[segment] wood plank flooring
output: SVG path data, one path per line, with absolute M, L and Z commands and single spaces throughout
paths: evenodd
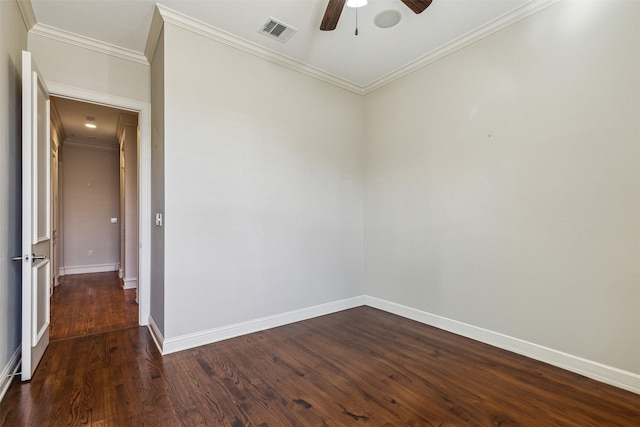
M 147 328 L 131 327 L 90 336 L 52 342 L 31 383 L 14 382 L 0 408 L 0 426 L 79 425 L 121 426 L 461 426 L 640 426 L 640 395 L 621 390 L 554 367 L 368 307 L 360 307 L 337 313 L 164 356 L 159 355 Z
M 135 289 L 123 290 L 121 282 L 116 272 L 85 274 L 64 276 L 60 285 L 56 287 L 51 300 L 51 313 L 50 340 L 56 340 L 89 335 L 90 334 L 109 331 L 138 324 L 138 306 L 135 301 L 136 293 Z

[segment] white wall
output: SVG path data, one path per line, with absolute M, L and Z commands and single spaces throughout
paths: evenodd
M 43 36 L 30 33 L 28 40 L 29 49 L 33 54 L 35 60 L 46 81 L 100 93 L 148 102 L 150 98 L 149 77 L 149 66 L 135 62 L 66 43 Z
M 367 294 L 635 373 L 640 373 L 640 53 L 640 2 L 561 2 L 366 97 L 365 260 Z
M 363 294 L 362 245 L 362 185 L 363 99 L 359 96 L 165 22 L 164 32 L 165 54 L 164 94 L 165 224 L 165 337 L 169 338 L 353 297 Z
M 27 46 L 27 34 L 16 2 L 0 1 L 0 189 L 0 346 L 0 373 L 4 374 L 0 380 L 0 398 L 8 381 L 6 375 L 12 358 L 20 346 L 21 338 L 21 264 L 10 260 L 21 253 L 21 84 L 21 52 Z
M 111 224 L 111 218 L 119 218 L 119 152 L 116 145 L 113 149 L 93 147 L 87 144 L 70 143 L 68 139 L 63 146 L 64 158 L 62 169 L 63 200 L 64 210 L 62 218 L 64 225 L 64 266 L 65 274 L 84 273 L 103 271 L 115 271 L 116 264 L 120 261 L 120 223 Z M 93 256 L 89 255 L 89 250 L 93 251 Z

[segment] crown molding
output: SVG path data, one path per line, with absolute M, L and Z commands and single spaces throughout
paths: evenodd
M 69 44 L 77 46 L 112 56 L 146 65 L 149 65 L 149 63 L 143 54 L 135 51 L 76 34 L 52 27 L 45 24 L 36 23 L 30 31 L 30 33 Z
M 147 38 L 144 54 L 149 64 L 151 63 L 156 49 L 157 45 L 163 26 L 164 21 L 162 16 L 160 13 L 158 3 L 154 9 L 154 11 L 152 19 Z
M 443 58 L 492 34 L 524 19 L 529 16 L 542 10 L 558 2 L 560 0 L 532 0 L 517 8 L 464 35 L 453 41 L 444 45 L 392 72 L 374 81 L 363 88 L 363 94 L 368 94 L 426 66 Z
M 37 24 L 37 20 L 35 14 L 32 4 L 30 0 L 16 0 L 27 32 L 28 32 Z
M 173 10 L 160 4 L 156 5 L 145 48 L 144 54 L 37 23 L 30 0 L 17 0 L 26 26 L 31 33 L 146 65 L 151 63 L 164 23 L 168 23 L 285 67 L 360 95 L 366 95 L 480 40 L 554 4 L 560 0 L 532 0 L 453 41 L 444 45 L 364 86 L 358 85 L 327 72 L 271 50 Z
M 160 15 L 164 23 L 168 23 L 219 42 L 277 64 L 310 76 L 342 88 L 357 94 L 363 95 L 363 87 L 289 57 L 276 52 L 217 28 L 175 11 L 159 4 L 156 4 L 156 9 Z M 149 41 L 144 53 L 148 55 L 149 51 L 151 51 Z M 153 27 L 159 36 L 158 24 L 152 24 Z M 156 41 L 151 43 L 154 48 L 157 41 L 157 35 Z

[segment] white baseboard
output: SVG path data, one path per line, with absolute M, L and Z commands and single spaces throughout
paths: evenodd
M 579 357 L 502 334 L 409 307 L 385 300 L 365 295 L 364 300 L 366 305 L 432 326 L 503 349 L 541 361 L 607 384 L 640 394 L 640 375 Z
M 0 403 L 9 388 L 9 387 L 14 377 L 13 375 L 16 371 L 21 361 L 21 348 L 20 345 L 14 353 L 6 367 L 4 368 L 0 374 Z
M 149 319 L 149 329 L 158 348 L 163 355 L 195 347 L 308 319 L 364 305 L 375 308 L 432 326 L 540 361 L 628 391 L 640 394 L 640 375 L 579 357 L 536 344 L 468 324 L 371 296 L 360 296 L 284 313 L 167 339 L 163 337 L 152 318 Z
M 60 275 L 67 275 L 84 274 L 93 273 L 108 272 L 117 271 L 117 264 L 102 264 L 92 265 L 78 266 L 60 267 Z
M 364 298 L 359 296 L 305 308 L 221 327 L 176 337 L 164 339 L 161 345 L 161 350 L 162 354 L 167 354 L 215 342 L 288 324 L 364 305 Z
M 149 315 L 149 320 L 147 326 L 155 343 L 158 350 L 162 353 L 163 344 L 164 342 L 164 338 L 153 318 Z
M 123 289 L 136 289 L 138 286 L 138 279 L 139 278 L 136 277 L 132 278 L 123 278 Z

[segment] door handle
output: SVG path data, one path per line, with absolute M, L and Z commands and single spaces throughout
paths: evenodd
M 31 258 L 32 261 L 37 260 L 41 260 L 46 259 L 46 255 L 35 255 L 35 253 L 34 253 Z M 21 256 L 17 256 L 12 258 L 13 261 L 19 261 L 23 260 L 23 257 Z M 26 261 L 29 261 L 29 257 L 27 254 L 26 259 Z

